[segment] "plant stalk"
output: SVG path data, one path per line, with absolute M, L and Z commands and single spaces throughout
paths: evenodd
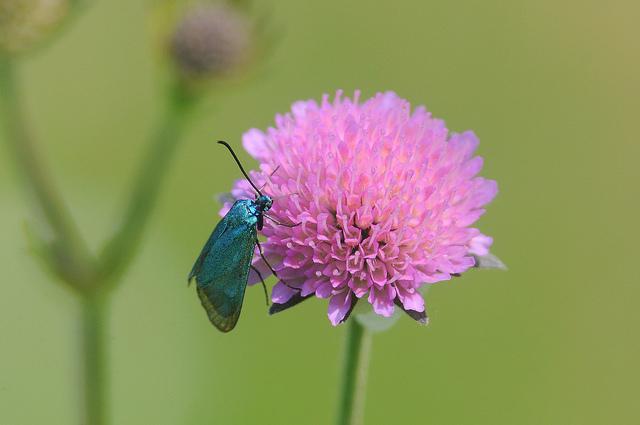
M 174 154 L 179 143 L 179 139 L 188 120 L 193 104 L 193 100 L 180 84 L 177 83 L 169 88 L 168 97 L 164 111 L 156 120 L 155 130 L 150 139 L 132 188 L 129 198 L 125 203 L 123 218 L 117 231 L 105 245 L 99 256 L 99 278 L 113 285 L 119 281 L 134 257 L 160 192 L 161 187 Z
M 47 261 L 58 264 L 57 274 L 76 289 L 83 292 L 89 289 L 83 286 L 91 280 L 94 262 L 86 244 L 81 235 L 43 163 L 36 154 L 37 150 L 28 126 L 19 94 L 19 84 L 17 80 L 17 59 L 0 54 L 0 126 L 4 131 L 4 140 L 17 172 L 51 229 L 55 238 L 49 249 Z
M 83 363 L 83 373 L 82 378 L 84 419 L 83 423 L 87 425 L 103 425 L 109 423 L 108 376 L 107 370 L 108 360 L 108 350 L 106 337 L 107 333 L 108 305 L 109 299 L 104 295 L 99 294 L 82 298 L 81 337 L 81 355 Z
M 337 425 L 359 425 L 363 423 L 367 380 L 371 347 L 371 334 L 353 317 L 346 322 L 347 328 L 344 341 L 342 381 L 338 400 Z

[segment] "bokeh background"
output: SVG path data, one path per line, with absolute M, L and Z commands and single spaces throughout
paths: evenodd
M 240 175 L 233 161 L 213 143 L 222 138 L 238 147 L 243 131 L 273 125 L 275 113 L 287 111 L 293 102 L 344 89 L 347 96 L 361 88 L 364 98 L 391 89 L 415 105 L 423 104 L 454 131 L 475 130 L 481 141 L 478 152 L 485 160 L 482 176 L 499 181 L 499 194 L 477 226 L 495 239 L 492 251 L 508 265 L 509 271 L 471 270 L 462 278 L 433 285 L 426 300 L 431 326 L 423 327 L 404 317 L 391 330 L 374 336 L 365 417 L 366 424 L 413 423 L 442 424 L 640 424 L 640 289 L 637 269 L 639 249 L 640 70 L 640 1 L 445 2 L 416 0 L 351 2 L 333 1 L 255 0 L 258 10 L 267 11 L 280 36 L 262 77 L 232 89 L 189 129 L 171 167 L 141 252 L 113 299 L 109 338 L 113 424 L 330 424 L 334 415 L 343 329 L 331 326 L 326 316 L 327 300 L 315 300 L 268 318 L 261 287 L 249 287 L 239 326 L 229 334 L 220 334 L 208 321 L 193 288 L 186 286 L 186 276 L 219 216 L 214 194 L 227 190 Z M 41 155 L 46 159 L 74 215 L 94 249 L 114 229 L 116 213 L 141 154 L 158 100 L 156 64 L 149 48 L 148 3 L 141 1 L 95 1 L 53 45 L 24 61 L 22 80 Z M 0 156 L 0 424 L 73 424 L 79 420 L 78 300 L 45 275 L 27 248 L 24 224 L 36 222 L 3 147 Z M 257 164 L 243 150 L 239 155 L 249 169 Z

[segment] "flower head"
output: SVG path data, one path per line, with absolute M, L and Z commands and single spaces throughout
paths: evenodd
M 476 177 L 482 166 L 482 158 L 472 156 L 479 142 L 473 131 L 450 135 L 442 120 L 432 118 L 422 105 L 411 111 L 410 104 L 392 92 L 380 93 L 360 104 L 357 91 L 353 100 L 345 98 L 339 90 L 332 102 L 326 94 L 319 105 L 315 100 L 295 102 L 290 113 L 276 116 L 276 126 L 264 132 L 253 128 L 243 135 L 244 148 L 260 162 L 261 173 L 253 172 L 252 177 L 264 193 L 274 197 L 289 195 L 275 200 L 268 215 L 280 222 L 301 224 L 289 228 L 266 219 L 262 233 L 268 240 L 261 243 L 264 253 L 280 279 L 271 293 L 275 306 L 289 306 L 309 297 L 329 298 L 328 316 L 334 326 L 347 319 L 357 300 L 365 298 L 379 315 L 390 317 L 397 305 L 416 320 L 426 322 L 423 299 L 419 290 L 422 285 L 448 279 L 474 265 L 474 256 L 486 255 L 493 240 L 471 226 L 484 211 L 483 206 L 497 195 L 497 182 Z M 246 180 L 237 180 L 232 193 L 236 199 L 254 197 L 255 193 Z M 253 263 L 264 277 L 269 272 L 258 255 Z M 259 280 L 254 275 L 249 284 Z M 228 203 L 221 214 L 230 208 Z

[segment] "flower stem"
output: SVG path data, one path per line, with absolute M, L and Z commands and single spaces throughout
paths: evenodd
M 25 118 L 21 102 L 16 72 L 17 59 L 0 54 L 0 125 L 4 131 L 4 140 L 14 164 L 28 191 L 32 196 L 43 216 L 55 235 L 55 242 L 50 248 L 49 257 L 60 266 L 58 272 L 61 277 L 77 289 L 83 291 L 87 289 L 83 285 L 91 279 L 93 260 L 88 248 L 64 203 L 48 172 L 36 154 L 37 150 Z
M 354 317 L 346 322 L 347 329 L 344 342 L 342 383 L 338 402 L 337 425 L 357 425 L 363 423 L 367 380 L 371 347 L 371 335 Z
M 82 308 L 80 340 L 83 398 L 83 423 L 90 425 L 102 425 L 108 422 L 107 352 L 106 327 L 108 316 L 108 298 L 135 256 L 145 225 L 149 220 L 168 167 L 189 114 L 197 100 L 179 83 L 171 85 L 164 112 L 159 118 L 129 198 L 122 223 L 115 235 L 106 245 L 97 261 L 88 248 L 51 178 L 37 155 L 37 150 L 22 106 L 17 75 L 17 60 L 0 53 L 0 125 L 8 151 L 8 155 L 55 237 L 52 243 L 42 244 L 40 253 L 54 272 L 63 282 L 77 291 Z
M 124 210 L 124 216 L 118 230 L 106 244 L 99 256 L 99 278 L 113 285 L 118 282 L 133 259 L 158 197 L 165 176 L 185 125 L 188 120 L 194 101 L 178 82 L 169 88 L 168 97 L 164 111 L 156 120 L 155 129 L 148 144 L 146 153 L 143 158 Z
M 101 425 L 109 423 L 108 414 L 107 368 L 108 360 L 106 337 L 107 332 L 108 298 L 103 295 L 97 294 L 81 298 L 82 306 L 81 355 L 83 359 L 83 371 L 84 419 L 83 423 L 87 425 Z

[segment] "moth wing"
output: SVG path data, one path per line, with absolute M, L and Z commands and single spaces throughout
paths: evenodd
M 195 276 L 198 294 L 212 324 L 223 332 L 228 332 L 234 328 L 238 320 L 241 310 L 257 234 L 255 225 L 229 226 L 225 217 L 214 230 L 200 257 L 196 262 L 190 276 Z M 217 232 L 220 226 L 224 226 L 222 231 Z
M 220 238 L 221 235 L 225 233 L 229 221 L 226 215 L 216 226 L 213 231 L 202 250 L 198 258 L 194 264 L 190 273 L 188 277 L 188 281 L 190 284 L 191 279 L 195 276 L 212 247 Z

